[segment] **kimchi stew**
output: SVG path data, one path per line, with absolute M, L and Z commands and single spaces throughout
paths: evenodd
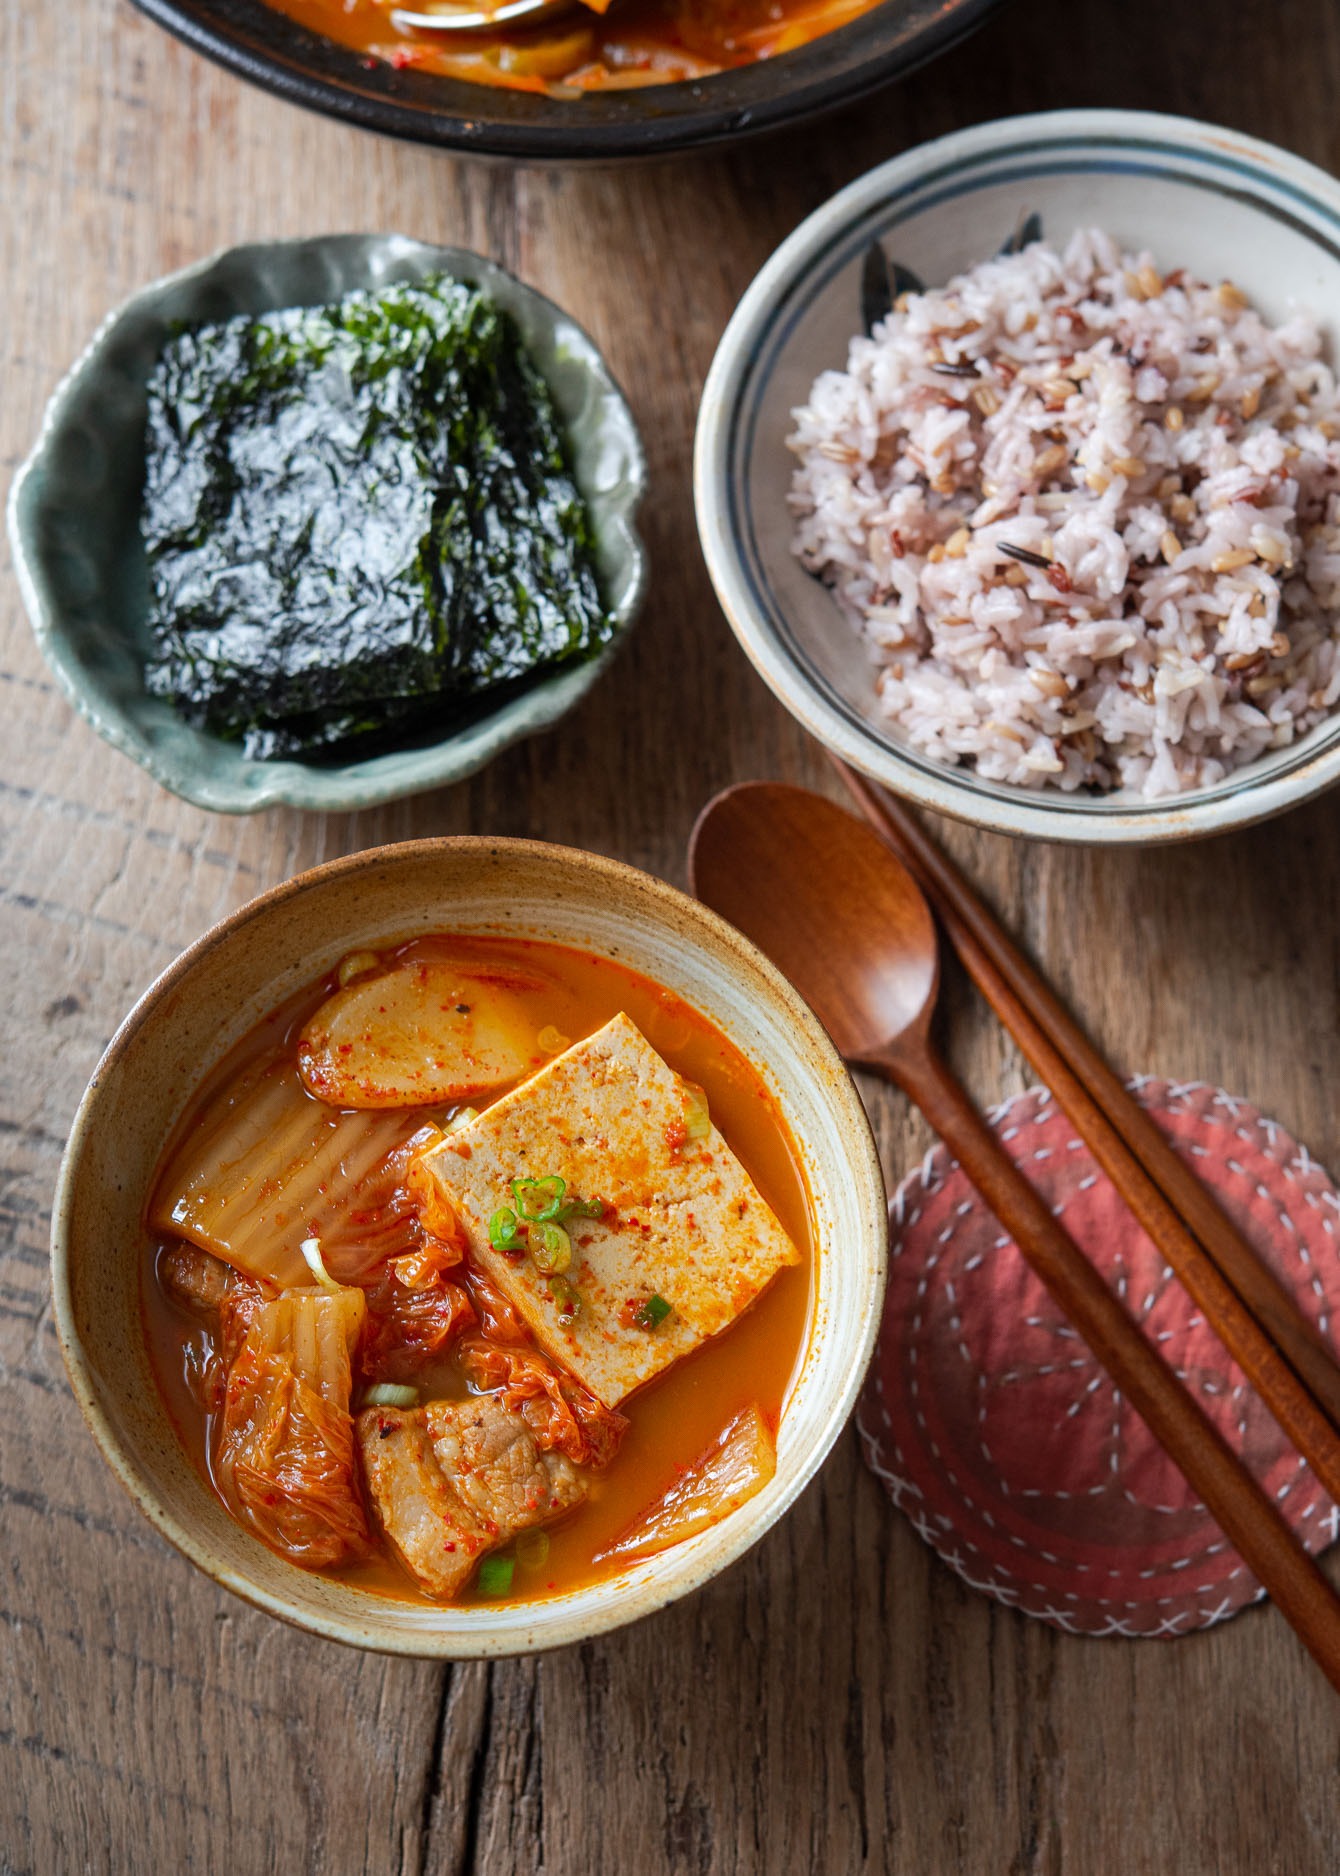
M 437 0 L 415 0 L 399 8 L 390 0 L 268 0 L 270 4 L 308 28 L 382 61 L 464 80 L 560 96 L 694 80 L 793 50 L 871 10 L 880 0 L 616 0 L 581 0 L 530 28 L 519 26 L 466 33 L 399 29 L 396 12 L 431 13 Z
M 811 1250 L 808 1195 L 786 1128 L 759 1076 L 726 1037 L 678 997 L 617 963 L 563 947 L 528 941 L 437 936 L 345 957 L 336 972 L 274 1013 L 210 1077 L 165 1153 L 146 1210 L 145 1321 L 156 1376 L 188 1449 L 234 1517 L 285 1559 L 382 1593 L 447 1602 L 545 1597 L 592 1582 L 724 1519 L 772 1477 L 778 1421 L 808 1333 Z

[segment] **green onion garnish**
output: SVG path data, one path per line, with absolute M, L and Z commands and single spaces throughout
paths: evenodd
M 511 1181 L 511 1187 L 521 1219 L 528 1223 L 539 1223 L 557 1220 L 566 1192 L 566 1182 L 555 1174 L 538 1179 L 523 1178 Z
M 415 1386 L 380 1383 L 368 1388 L 364 1396 L 364 1406 L 410 1409 L 418 1406 L 419 1392 Z
M 688 1138 L 692 1140 L 706 1139 L 710 1133 L 712 1124 L 706 1093 L 700 1086 L 686 1080 L 683 1084 L 685 1103 L 684 1125 Z
M 653 1330 L 660 1326 L 672 1313 L 672 1306 L 658 1294 L 652 1294 L 634 1314 L 634 1322 L 643 1329 Z
M 582 1299 L 578 1290 L 562 1276 L 550 1276 L 548 1284 L 550 1298 L 557 1306 L 560 1320 L 569 1324 L 579 1313 L 582 1306 Z
M 531 1259 L 537 1269 L 546 1275 L 558 1275 L 568 1270 L 572 1262 L 572 1244 L 568 1233 L 561 1225 L 550 1222 L 532 1223 L 528 1229 L 528 1245 Z
M 518 1562 L 527 1568 L 537 1568 L 542 1566 L 548 1558 L 550 1543 L 548 1534 L 544 1529 L 532 1528 L 521 1533 L 514 1542 L 514 1548 Z
M 572 1219 L 598 1219 L 602 1217 L 605 1209 L 604 1202 L 597 1197 L 589 1200 L 575 1199 L 566 1201 L 557 1215 L 556 1222 L 565 1223 Z
M 332 1278 L 325 1264 L 319 1241 L 315 1236 L 301 1240 L 300 1249 L 303 1257 L 317 1283 L 325 1290 L 338 1293 L 343 1287 Z
M 510 1592 L 514 1573 L 514 1560 L 509 1557 L 494 1555 L 485 1558 L 479 1566 L 478 1577 L 478 1587 L 481 1593 L 488 1596 L 505 1596 Z
M 518 1242 L 519 1222 L 515 1213 L 509 1208 L 502 1208 L 494 1212 L 489 1221 L 488 1230 L 490 1244 L 496 1249 L 505 1252 L 517 1247 Z

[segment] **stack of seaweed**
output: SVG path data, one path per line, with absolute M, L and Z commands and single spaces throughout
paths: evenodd
M 612 632 L 594 580 L 589 517 L 572 477 L 547 386 L 528 357 L 512 320 L 475 288 L 442 277 L 348 296 L 335 306 L 295 309 L 183 331 L 167 345 L 150 382 L 143 530 L 151 571 L 149 690 L 172 700 L 186 719 L 263 757 L 294 755 L 449 723 L 478 695 L 600 648 Z

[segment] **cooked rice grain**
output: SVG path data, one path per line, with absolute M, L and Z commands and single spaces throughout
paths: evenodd
M 1077 232 L 1062 256 L 1043 244 L 985 262 L 940 290 L 905 296 L 873 336 L 852 340 L 846 371 L 824 372 L 793 419 L 795 552 L 827 584 L 872 648 L 880 707 L 920 751 L 996 780 L 1032 787 L 1123 789 L 1151 798 L 1212 784 L 1266 751 L 1287 745 L 1334 710 L 1340 692 L 1340 404 L 1316 325 L 1300 315 L 1270 328 L 1236 287 L 1159 274 L 1150 255 L 1123 255 L 1105 233 Z

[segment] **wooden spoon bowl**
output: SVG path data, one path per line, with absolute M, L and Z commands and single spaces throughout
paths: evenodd
M 891 1046 L 908 1031 L 923 1035 L 935 1003 L 940 975 L 937 933 L 925 896 L 875 833 L 832 801 L 782 784 L 754 783 L 732 788 L 710 805 L 697 822 L 690 847 L 690 872 L 696 894 L 757 942 L 808 1000 L 846 1060 L 874 1067 L 884 1064 Z M 796 879 L 806 879 L 811 890 L 797 892 Z

